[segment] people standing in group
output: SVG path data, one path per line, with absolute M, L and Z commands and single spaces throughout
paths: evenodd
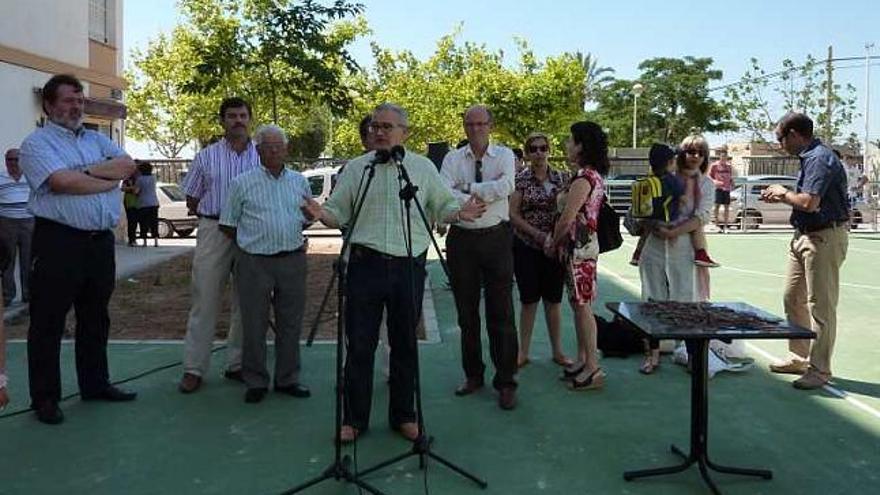
M 193 259 L 192 280 L 192 305 L 189 315 L 184 346 L 184 374 L 178 388 L 182 393 L 191 393 L 199 389 L 209 369 L 212 343 L 215 337 L 217 320 L 224 289 L 232 273 L 237 254 L 235 243 L 220 231 L 218 223 L 232 180 L 244 173 L 260 167 L 260 157 L 248 133 L 252 115 L 250 106 L 244 99 L 234 97 L 223 100 L 220 106 L 219 117 L 225 137 L 201 150 L 194 158 L 183 186 L 189 210 L 199 217 L 197 242 Z M 241 364 L 241 318 L 236 284 L 233 276 L 232 288 L 230 326 L 227 338 L 227 360 L 224 375 L 227 379 L 242 381 Z
M 598 124 L 586 121 L 573 123 L 566 144 L 566 156 L 574 173 L 566 188 L 557 198 L 558 214 L 552 237 L 548 238 L 545 248 L 548 253 L 556 255 L 564 265 L 565 281 L 573 311 L 578 350 L 576 362 L 565 368 L 562 375 L 569 383 L 570 389 L 578 391 L 603 388 L 606 376 L 598 363 L 597 328 L 591 305 L 598 296 L 597 265 L 599 250 L 597 232 L 599 212 L 605 199 L 603 178 L 609 171 L 607 136 Z
M 310 198 L 304 208 L 308 216 L 332 227 L 344 226 L 352 229 L 345 293 L 347 304 L 345 308 L 347 347 L 345 359 L 345 411 L 340 439 L 349 443 L 369 428 L 371 410 L 374 360 L 382 312 L 388 310 L 388 333 L 391 347 L 389 423 L 390 427 L 411 441 L 420 436 L 414 404 L 417 357 L 416 324 L 421 313 L 424 285 L 426 256 L 430 234 L 415 207 L 404 216 L 399 197 L 398 167 L 392 162 L 375 164 L 374 178 L 365 194 L 362 209 L 355 225 L 351 225 L 355 204 L 361 195 L 360 184 L 377 153 L 370 152 L 348 162 L 331 196 L 323 207 Z M 436 168 L 428 158 L 406 151 L 401 164 L 416 187 L 416 197 L 431 221 L 470 223 L 483 213 L 485 205 L 473 198 L 460 206 L 441 180 Z M 376 150 L 388 150 L 403 143 L 410 133 L 407 112 L 396 104 L 384 103 L 375 108 L 369 127 Z M 412 225 L 410 250 L 402 226 L 405 221 Z
M 720 147 L 717 151 L 718 159 L 710 165 L 708 175 L 715 185 L 715 203 L 713 216 L 720 232 L 724 233 L 729 223 L 729 214 L 731 198 L 730 195 L 733 188 L 733 168 L 729 161 L 727 145 Z M 723 215 L 719 218 L 719 209 L 723 211 Z
M 138 211 L 137 215 L 141 237 L 143 241 L 143 246 L 147 246 L 147 238 L 148 232 L 152 237 L 154 242 L 154 246 L 158 246 L 159 231 L 158 227 L 159 201 L 157 194 L 157 184 L 155 176 L 153 174 L 153 168 L 151 163 L 147 161 L 137 161 L 138 173 L 135 185 L 137 191 L 138 207 Z
M 521 307 L 519 327 L 519 349 L 517 365 L 520 369 L 530 362 L 530 344 L 539 303 L 543 301 L 544 315 L 552 351 L 552 359 L 557 365 L 568 366 L 573 362 L 563 353 L 560 334 L 561 318 L 561 305 L 564 275 L 563 266 L 557 258 L 545 255 L 543 248 L 548 237 L 552 236 L 557 209 L 556 195 L 564 188 L 563 176 L 549 166 L 550 144 L 548 137 L 541 133 L 532 133 L 525 139 L 524 148 L 528 166 L 516 175 L 514 191 L 509 198 L 509 215 L 514 234 L 513 243 L 513 255 L 515 279 L 519 292 Z
M 640 256 L 639 269 L 641 284 L 641 296 L 643 300 L 689 302 L 703 301 L 709 299 L 709 276 L 707 267 L 696 265 L 694 261 L 694 233 L 710 222 L 714 199 L 715 185 L 711 179 L 704 175 L 708 168 L 709 145 L 701 135 L 690 135 L 680 143 L 677 161 L 678 175 L 684 187 L 684 193 L 679 208 L 679 216 L 670 224 L 657 226 L 648 235 Z M 652 340 L 647 345 L 645 358 L 639 369 L 643 373 L 652 374 L 659 365 L 659 342 Z
M 788 246 L 788 263 L 785 286 L 784 303 L 786 316 L 791 322 L 816 333 L 815 341 L 804 339 L 789 340 L 789 347 L 792 358 L 781 364 L 770 364 L 770 370 L 775 373 L 786 373 L 803 375 L 792 383 L 797 389 L 814 389 L 823 387 L 832 377 L 831 362 L 836 336 L 840 278 L 840 269 L 847 255 L 849 218 L 846 173 L 843 166 L 832 150 L 813 135 L 813 121 L 805 114 L 788 112 L 778 123 L 775 129 L 776 138 L 785 151 L 799 158 L 800 164 L 796 190 L 791 191 L 781 184 L 770 185 L 761 193 L 762 200 L 773 203 L 783 203 L 792 206 L 790 222 L 796 231 Z
M 125 211 L 127 226 L 126 224 L 128 246 L 136 247 L 137 233 L 139 220 L 138 217 L 138 191 L 136 183 L 138 175 L 137 171 L 132 176 L 123 181 L 122 185 L 123 197 L 123 203 Z
M 60 346 L 67 314 L 73 305 L 76 312 L 76 368 L 79 388 L 82 400 L 130 401 L 137 395 L 110 385 L 107 357 L 107 346 L 110 324 L 108 305 L 115 283 L 115 243 L 113 229 L 119 219 L 122 202 L 120 182 L 134 173 L 135 164 L 125 151 L 101 133 L 82 127 L 85 101 L 82 83 L 71 75 L 55 75 L 44 85 L 41 95 L 48 121 L 25 138 L 20 151 L 21 167 L 32 191 L 29 207 L 36 218 L 33 239 L 33 254 L 35 261 L 32 268 L 28 360 L 31 404 L 39 421 L 56 425 L 64 420 L 59 404 L 61 397 Z
M 20 299 L 24 303 L 29 301 L 32 238 L 35 220 L 28 208 L 30 189 L 26 180 L 22 180 L 22 172 L 19 163 L 19 150 L 11 147 L 5 154 L 6 174 L 0 173 L 0 242 L 7 250 L 10 261 L 2 271 L 2 298 L 5 306 L 9 306 L 17 296 L 18 288 L 20 287 Z M 16 258 L 18 261 L 20 286 L 16 283 Z
M 310 198 L 311 192 L 307 181 L 301 173 L 286 168 L 284 161 L 288 154 L 288 140 L 283 130 L 273 124 L 257 128 L 253 140 L 261 159 L 261 167 L 242 174 L 233 179 L 218 227 L 235 242 L 241 252 L 235 264 L 235 272 L 243 330 L 242 378 L 247 388 L 244 398 L 245 402 L 256 403 L 262 401 L 268 390 L 270 375 L 266 367 L 267 346 L 266 341 L 270 310 L 274 311 L 275 355 L 274 392 L 302 398 L 310 397 L 310 390 L 299 382 L 300 360 L 299 344 L 306 297 L 306 247 L 303 234 L 305 219 L 300 208 L 305 198 Z
M 459 396 L 471 395 L 483 386 L 485 367 L 482 355 L 480 310 L 481 291 L 485 298 L 486 329 L 489 337 L 490 355 L 495 368 L 493 386 L 499 393 L 499 406 L 506 411 L 516 406 L 516 381 L 518 345 L 512 297 L 513 269 L 512 231 L 509 224 L 509 195 L 514 192 L 515 175 L 514 154 L 509 148 L 491 143 L 489 137 L 494 124 L 490 110 L 481 104 L 468 108 L 464 115 L 463 123 L 468 142 L 466 146 L 450 152 L 444 158 L 441 170 L 442 177 L 457 199 L 463 204 L 474 196 L 486 204 L 486 213 L 477 221 L 457 224 L 450 227 L 446 242 L 448 264 L 461 334 L 462 364 L 466 379 L 455 392 Z

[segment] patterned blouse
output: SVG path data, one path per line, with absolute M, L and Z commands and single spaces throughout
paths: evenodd
M 519 191 L 522 195 L 520 206 L 520 214 L 528 224 L 547 234 L 552 234 L 556 213 L 557 195 L 562 189 L 564 185 L 563 177 L 559 172 L 548 169 L 546 182 L 542 182 L 536 177 L 531 168 L 526 168 L 515 176 L 515 191 Z M 537 243 L 532 236 L 515 228 L 514 233 L 525 243 L 531 247 L 540 250 L 543 246 Z

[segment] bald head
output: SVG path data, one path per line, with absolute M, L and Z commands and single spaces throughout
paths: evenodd
M 490 111 L 485 105 L 475 105 L 468 108 L 464 115 L 464 126 L 470 147 L 476 155 L 482 156 L 488 146 L 489 140 L 489 136 L 493 127 L 493 119 Z

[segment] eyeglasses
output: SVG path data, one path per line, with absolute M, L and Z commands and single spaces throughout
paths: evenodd
M 547 145 L 529 145 L 527 148 L 528 152 L 531 153 L 544 152 L 548 152 L 549 150 L 549 146 Z
M 373 133 L 376 133 L 380 131 L 387 133 L 391 132 L 395 127 L 399 127 L 403 128 L 404 126 L 398 124 L 383 122 L 374 122 L 368 125 L 368 130 Z
M 702 150 L 698 149 L 687 149 L 683 151 L 688 155 L 695 156 L 702 156 L 703 154 Z

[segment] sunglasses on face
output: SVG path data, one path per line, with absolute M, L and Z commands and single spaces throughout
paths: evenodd
M 526 150 L 530 153 L 544 152 L 548 152 L 549 150 L 549 146 L 547 145 L 529 145 Z
M 374 122 L 368 125 L 368 130 L 373 133 L 381 132 L 388 133 L 392 131 L 396 127 L 402 127 L 397 124 L 384 122 Z

